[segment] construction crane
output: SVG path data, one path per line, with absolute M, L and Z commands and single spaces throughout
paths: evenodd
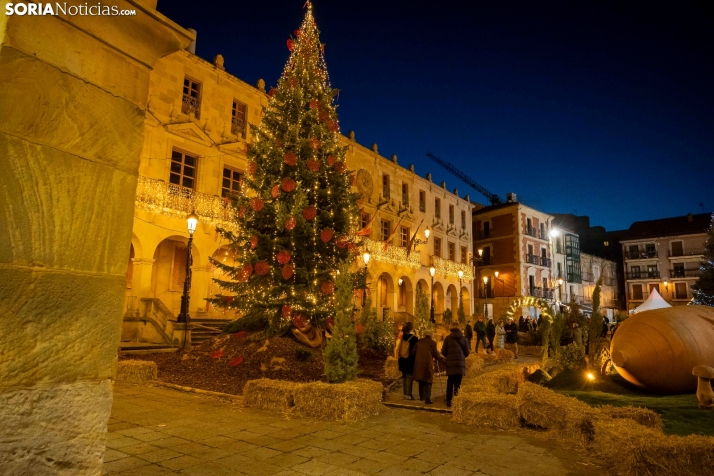
M 491 205 L 497 205 L 503 203 L 499 196 L 490 192 L 482 186 L 476 182 L 469 176 L 450 163 L 443 160 L 431 153 L 427 153 L 427 158 L 428 157 L 464 182 L 483 195 L 490 201 Z

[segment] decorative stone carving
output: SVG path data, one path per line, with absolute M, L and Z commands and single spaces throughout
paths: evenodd
M 221 54 L 217 54 L 214 58 L 213 62 L 214 64 L 218 69 L 225 70 L 224 63 L 224 58 Z
M 263 92 L 265 92 L 265 83 L 264 79 L 261 78 L 257 80 L 256 84 L 256 88 Z
M 371 150 L 376 153 L 378 153 L 378 145 L 375 143 L 374 142 L 371 146 Z

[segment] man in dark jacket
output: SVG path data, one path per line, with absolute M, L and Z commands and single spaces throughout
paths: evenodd
M 464 335 L 468 342 L 469 350 L 471 349 L 472 340 L 473 336 L 473 331 L 470 320 L 468 320 L 465 328 Z
M 418 338 L 412 334 L 413 326 L 412 322 L 406 322 L 402 329 L 402 338 L 399 343 L 398 356 L 399 354 L 398 364 L 399 370 L 402 374 L 403 378 L 403 397 L 413 401 L 412 390 L 415 355 L 415 348 Z
M 508 322 L 505 327 L 506 335 L 506 343 L 513 344 L 515 357 L 517 360 L 518 356 L 518 342 L 519 338 L 518 333 L 518 325 L 514 321 L 512 317 L 508 317 Z
M 465 359 L 470 353 L 467 339 L 462 335 L 457 322 L 452 322 L 450 329 L 450 334 L 444 339 L 441 352 L 446 361 L 447 383 L 446 406 L 450 407 L 453 396 L 458 394 L 462 379 L 465 374 Z
M 422 400 L 427 404 L 432 404 L 431 397 L 431 393 L 434 371 L 433 360 L 444 360 L 437 349 L 436 343 L 428 333 L 427 335 L 417 341 L 414 351 L 415 353 L 414 372 L 413 376 L 419 385 L 420 400 Z
M 486 327 L 486 334 L 488 341 L 488 347 L 486 347 L 487 351 L 490 347 L 491 352 L 495 352 L 493 343 L 494 343 L 496 332 L 496 327 L 492 319 L 489 318 Z
M 487 354 L 489 353 L 486 338 L 486 324 L 484 323 L 483 316 L 479 315 L 476 323 L 474 327 L 476 332 L 477 339 L 476 342 L 475 353 L 478 353 L 479 344 L 482 343 L 485 350 Z

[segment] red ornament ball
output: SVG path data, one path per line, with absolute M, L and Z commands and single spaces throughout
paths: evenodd
M 327 161 L 328 166 L 333 166 L 335 162 L 335 161 L 334 157 L 328 154 Z
M 313 99 L 309 102 L 309 108 L 312 109 L 318 109 L 319 107 L 319 103 L 317 100 Z
M 287 152 L 284 156 L 284 161 L 287 165 L 294 166 L 296 165 L 298 160 L 297 155 L 291 152 Z
M 330 122 L 328 126 L 329 130 L 333 132 L 337 132 L 339 129 L 339 125 L 338 121 L 334 120 Z
M 243 358 L 239 356 L 229 361 L 229 366 L 231 367 L 235 367 L 239 365 L 243 362 Z
M 287 280 L 291 278 L 294 272 L 293 267 L 289 265 L 285 265 L 282 269 L 282 275 L 283 279 Z
M 320 163 L 318 160 L 312 159 L 308 159 L 307 162 L 307 166 L 310 171 L 315 172 L 319 171 L 320 167 Z
M 261 276 L 265 275 L 269 272 L 270 268 L 269 264 L 265 261 L 257 261 L 255 265 L 255 273 Z
M 294 30 L 294 35 L 297 37 L 301 37 L 302 33 L 303 32 L 299 29 L 295 29 L 297 30 Z
M 356 326 L 356 332 L 359 336 L 360 335 L 363 333 L 363 325 L 362 323 L 358 323 Z
M 276 93 L 276 91 L 274 87 L 271 87 L 268 93 L 269 97 L 274 97 Z
M 321 283 L 321 290 L 323 294 L 329 295 L 333 293 L 334 291 L 334 283 L 330 281 L 325 281 Z
M 290 305 L 286 304 L 284 304 L 281 309 L 281 312 L 283 317 L 288 318 L 292 315 L 292 309 Z
M 245 264 L 239 272 L 238 276 L 238 280 L 241 282 L 247 282 L 249 278 L 252 274 L 253 272 L 253 268 L 252 264 Z
M 318 120 L 323 123 L 328 121 L 330 118 L 330 116 L 329 111 L 323 110 L 321 110 L 318 114 Z
M 295 189 L 296 185 L 296 183 L 293 179 L 289 178 L 285 178 L 282 182 L 282 189 L 286 192 L 291 192 Z
M 250 175 L 254 175 L 257 171 L 257 163 L 254 161 L 249 161 L 247 164 L 247 173 Z
M 291 257 L 289 252 L 283 250 L 283 251 L 278 252 L 277 256 L 277 260 L 279 264 L 283 265 L 288 263 L 290 261 Z
M 307 322 L 307 320 L 304 315 L 300 314 L 296 314 L 293 318 L 292 321 L 293 325 L 298 328 L 301 328 L 305 326 Z
M 333 230 L 328 228 L 321 230 L 320 239 L 325 243 L 327 243 L 332 239 L 333 235 Z
M 292 40 L 291 39 L 287 39 L 287 46 L 288 50 L 292 52 L 294 49 L 294 45 Z
M 348 238 L 345 236 L 341 236 L 343 237 L 339 237 L 336 241 L 336 245 L 337 247 L 342 249 L 347 247 L 349 242 Z
M 264 201 L 260 198 L 256 197 L 250 200 L 250 205 L 251 209 L 257 212 L 263 209 L 264 205 Z
M 319 139 L 310 139 L 309 141 L 309 145 L 312 149 L 316 150 L 320 148 L 321 143 Z
M 209 353 L 209 357 L 213 359 L 218 359 L 224 355 L 224 352 L 221 350 L 217 350 Z
M 336 162 L 334 167 L 337 172 L 340 173 L 344 173 L 347 169 L 345 162 L 339 161 L 340 162 Z
M 293 230 L 295 227 L 297 223 L 297 221 L 294 216 L 290 216 L 290 217 L 286 219 L 285 224 L 285 228 L 288 230 Z
M 258 237 L 254 235 L 254 236 L 251 237 L 251 250 L 253 250 L 257 248 L 258 244 Z
M 271 191 L 271 195 L 273 198 L 277 198 L 280 192 L 280 187 L 277 185 L 276 185 L 272 187 Z
M 315 218 L 317 213 L 316 207 L 310 206 L 303 210 L 303 216 L 305 220 L 309 221 Z

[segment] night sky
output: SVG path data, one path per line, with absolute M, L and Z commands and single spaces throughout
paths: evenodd
M 482 204 L 487 199 L 426 158 L 428 150 L 456 165 L 493 193 L 516 192 L 521 202 L 546 212 L 590 215 L 591 223 L 611 230 L 627 228 L 634 221 L 714 211 L 714 19 L 703 3 L 667 2 L 667 7 L 651 2 L 475 2 L 376 0 L 352 1 L 314 0 L 314 13 L 326 47 L 326 59 L 333 87 L 340 88 L 339 112 L 342 131 L 355 130 L 357 141 L 366 146 L 376 142 L 383 157 L 397 154 L 400 165 L 415 164 L 419 176 L 431 171 L 437 184 L 443 181 Z M 275 85 L 289 54 L 285 39 L 302 23 L 304 0 L 265 2 L 159 0 L 158 10 L 182 26 L 198 30 L 197 55 L 209 60 L 221 52 L 227 71 L 250 84 L 263 77 L 268 86 Z

